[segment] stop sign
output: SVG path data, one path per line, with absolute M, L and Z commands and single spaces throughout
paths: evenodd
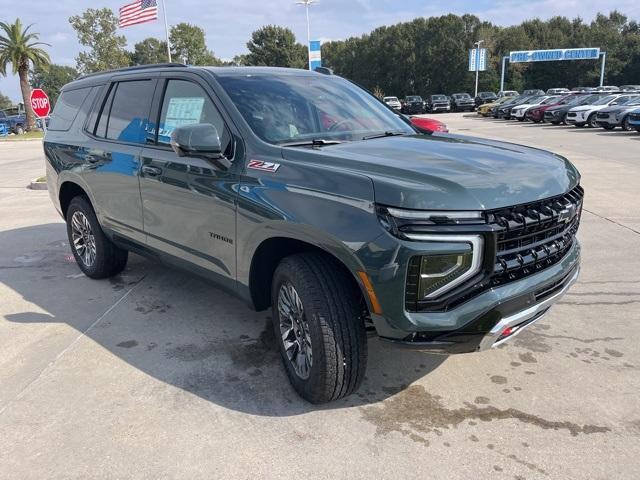
M 32 90 L 30 99 L 31 105 L 35 114 L 39 118 L 44 118 L 49 116 L 51 108 L 49 99 L 46 93 L 41 89 L 37 88 Z

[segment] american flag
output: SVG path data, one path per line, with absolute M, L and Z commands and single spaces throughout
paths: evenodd
M 138 0 L 119 8 L 119 27 L 122 28 L 141 23 L 152 21 L 158 19 L 158 11 L 157 0 Z

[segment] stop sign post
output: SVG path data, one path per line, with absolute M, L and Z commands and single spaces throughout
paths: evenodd
M 34 112 L 37 117 L 42 120 L 43 131 L 46 131 L 46 117 L 48 117 L 50 113 L 51 109 L 49 98 L 45 92 L 41 89 L 37 88 L 32 90 L 30 98 L 31 105 Z

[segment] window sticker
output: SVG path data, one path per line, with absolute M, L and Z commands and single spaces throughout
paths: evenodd
M 201 122 L 205 99 L 202 97 L 180 97 L 176 98 L 170 98 L 164 122 L 159 131 L 159 136 L 168 141 L 173 131 L 177 128 L 182 126 Z

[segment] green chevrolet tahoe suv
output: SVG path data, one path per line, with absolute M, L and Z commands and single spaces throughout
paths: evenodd
M 270 68 L 204 68 L 170 64 L 126 69 L 87 76 L 65 86 L 57 103 L 44 142 L 51 198 L 66 221 L 71 249 L 81 270 L 92 279 L 114 276 L 125 268 L 129 251 L 193 271 L 246 300 L 257 311 L 272 309 L 273 325 L 286 372 L 297 392 L 311 403 L 329 402 L 355 392 L 365 375 L 368 333 L 398 346 L 443 353 L 483 351 L 504 342 L 543 316 L 577 279 L 581 249 L 576 238 L 584 197 L 579 174 L 570 162 L 556 154 L 516 145 L 455 135 L 422 134 L 372 95 L 341 77 L 297 70 Z

